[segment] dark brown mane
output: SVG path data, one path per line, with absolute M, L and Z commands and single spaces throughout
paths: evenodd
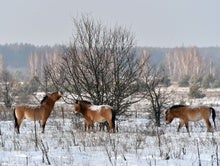
M 76 100 L 76 103 L 80 103 L 79 102 L 83 104 L 93 104 L 89 101 L 85 100 Z
M 47 95 L 45 96 L 44 97 L 41 101 L 40 104 L 41 104 L 49 97 Z
M 183 107 L 186 107 L 186 105 L 180 105 L 182 104 L 178 105 L 174 105 L 171 107 L 169 108 L 171 109 Z

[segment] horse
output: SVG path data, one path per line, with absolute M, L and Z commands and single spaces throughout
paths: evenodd
M 91 128 L 89 127 L 93 127 L 94 122 L 98 122 L 100 123 L 105 122 L 107 121 L 109 129 L 108 130 L 108 131 L 113 130 L 114 133 L 115 131 L 115 114 L 113 111 L 111 106 L 107 105 L 94 105 L 90 102 L 85 100 L 76 100 L 74 104 L 74 112 L 79 113 L 82 115 L 83 115 L 85 127 L 85 131 L 86 131 L 86 127 Z
M 20 105 L 15 107 L 14 110 L 15 128 L 17 128 L 17 132 L 19 135 L 20 131 L 19 128 L 24 118 L 25 118 L 32 121 L 39 120 L 41 120 L 42 128 L 42 133 L 44 133 L 46 122 L 53 108 L 56 101 L 60 99 L 61 95 L 61 91 L 57 91 L 51 94 L 46 94 L 40 103 L 40 105 L 35 107 L 33 107 L 25 105 Z
M 191 121 L 198 121 L 202 119 L 205 121 L 207 127 L 207 131 L 210 132 L 212 127 L 210 122 L 209 119 L 209 118 L 212 113 L 212 118 L 214 125 L 215 129 L 216 127 L 215 120 L 216 116 L 216 112 L 214 109 L 214 108 L 206 106 L 196 106 L 196 107 L 184 105 L 175 105 L 166 110 L 165 115 L 166 123 L 168 124 L 172 122 L 174 118 L 179 118 L 180 120 L 179 127 L 178 125 L 177 132 L 179 132 L 180 128 L 185 124 L 188 134 L 189 134 L 188 122 Z

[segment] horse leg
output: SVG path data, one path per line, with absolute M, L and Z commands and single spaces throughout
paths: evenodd
M 89 125 L 89 131 L 94 131 L 94 125 L 95 124 L 91 123 Z
M 88 119 L 84 119 L 84 131 L 88 130 L 87 129 L 87 127 L 89 131 L 90 127 L 90 123 Z
M 84 130 L 85 132 L 87 128 L 87 124 L 84 124 Z
M 207 128 L 207 132 L 211 132 L 211 127 L 212 129 L 210 121 L 208 120 L 210 119 L 205 119 L 205 121 Z
M 105 128 L 106 126 L 107 130 L 109 130 L 109 126 L 108 122 L 104 121 L 106 122 L 101 122 L 99 125 L 99 131 L 105 131 Z
M 20 115 L 20 117 L 17 117 L 16 113 L 16 109 L 14 109 L 14 113 L 15 125 L 16 130 L 17 128 L 17 133 L 20 134 L 19 128 L 23 120 L 23 115 Z
M 89 120 L 89 131 L 92 131 L 90 130 L 94 131 L 94 124 L 92 120 Z
M 45 127 L 47 119 L 42 119 L 42 133 L 44 133 L 45 129 Z
M 104 126 L 103 128 L 104 124 L 102 122 L 98 124 L 99 127 L 99 131 L 104 131 Z
M 186 129 L 189 135 L 190 135 L 189 130 L 188 122 L 185 122 Z
M 39 122 L 40 127 L 42 127 L 41 121 L 39 119 L 38 123 Z
M 84 119 L 84 131 L 86 131 L 87 123 L 86 119 Z
M 94 123 L 91 124 L 92 131 L 94 131 Z
M 181 127 L 182 129 L 182 127 L 184 124 L 185 123 L 181 120 L 177 129 L 177 131 L 178 133 Z
M 17 128 L 17 133 L 20 134 L 20 126 L 23 120 L 22 118 L 20 119 L 18 119 L 16 125 L 15 123 L 15 128 Z
M 88 126 L 88 131 L 91 131 L 92 125 L 90 123 Z
M 111 120 L 106 121 L 108 122 L 108 133 L 112 128 L 113 130 L 113 124 Z

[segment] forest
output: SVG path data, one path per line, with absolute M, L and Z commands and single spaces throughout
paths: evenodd
M 16 43 L 14 44 L 10 44 L 0 45 L 0 51 L 1 71 L 3 67 L 8 69 L 12 72 L 20 71 L 24 73 L 28 78 L 32 78 L 34 74 L 35 76 L 34 70 L 40 73 L 41 69 L 45 62 L 44 60 L 47 56 L 49 60 L 55 56 L 59 56 L 63 49 L 68 47 L 63 45 L 47 46 L 37 46 L 30 44 Z M 151 63 L 157 66 L 166 61 L 170 58 L 175 58 L 172 60 L 175 64 L 174 59 L 181 63 L 181 61 L 186 61 L 184 69 L 190 70 L 190 65 L 185 59 L 191 60 L 186 56 L 190 57 L 194 56 L 192 51 L 196 51 L 194 53 L 200 59 L 200 63 L 204 63 L 202 67 L 211 67 L 217 78 L 219 78 L 218 72 L 220 64 L 220 47 L 177 47 L 173 48 L 151 47 L 140 47 L 136 46 L 136 55 L 138 56 L 144 52 L 150 55 L 151 59 Z M 186 59 L 183 58 L 184 55 Z M 179 59 L 175 59 L 177 57 Z M 181 77 L 181 75 L 177 77 Z M 177 74 L 179 73 L 174 73 Z

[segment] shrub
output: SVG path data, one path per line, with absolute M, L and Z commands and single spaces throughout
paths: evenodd
M 189 85 L 190 76 L 188 75 L 184 75 L 182 79 L 180 80 L 178 84 L 179 84 L 180 87 L 188 87 Z
M 201 90 L 199 85 L 197 84 L 192 84 L 190 87 L 189 91 L 189 95 L 188 93 L 189 97 L 196 98 L 201 98 L 205 97 L 205 95 Z

